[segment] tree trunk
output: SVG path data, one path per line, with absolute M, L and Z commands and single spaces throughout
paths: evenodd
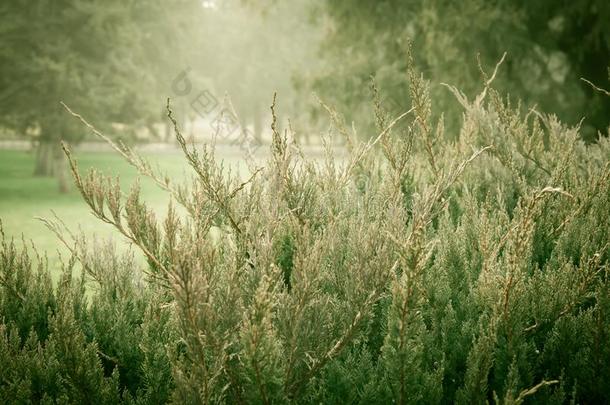
M 56 167 L 56 174 L 58 181 L 59 189 L 60 193 L 67 193 L 70 189 L 68 179 L 68 168 L 66 162 L 66 157 L 62 155 L 55 159 Z
M 36 149 L 35 165 L 34 172 L 34 176 L 44 176 L 49 177 L 53 176 L 57 178 L 59 190 L 62 193 L 69 192 L 68 170 L 62 150 L 58 142 L 43 139 L 39 143 Z
M 41 140 L 38 144 L 36 148 L 35 164 L 34 173 L 35 176 L 53 176 L 55 167 L 54 166 L 54 162 L 53 149 L 54 145 L 53 142 L 45 140 Z

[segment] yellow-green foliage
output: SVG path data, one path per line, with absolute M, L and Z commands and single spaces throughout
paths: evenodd
M 78 189 L 96 217 L 110 224 L 144 253 L 148 266 L 138 270 L 132 260 L 66 231 L 57 220 L 46 222 L 72 253 L 59 286 L 51 288 L 43 259 L 36 270 L 26 253 L 5 240 L 0 257 L 0 397 L 8 401 L 183 403 L 448 403 L 501 403 L 609 402 L 606 385 L 610 377 L 610 292 L 608 276 L 610 229 L 610 144 L 606 137 L 589 146 L 579 140 L 577 128 L 568 128 L 551 115 L 521 110 L 495 92 L 486 74 L 483 91 L 473 99 L 448 86 L 464 109 L 463 126 L 447 136 L 442 122 L 432 122 L 426 81 L 411 69 L 413 109 L 391 118 L 377 96 L 374 103 L 379 133 L 368 142 L 360 142 L 329 107 L 334 131 L 343 136 L 349 157 L 338 163 L 329 147 L 322 165 L 305 159 L 289 130 L 281 131 L 274 118 L 270 157 L 265 167 L 252 167 L 250 179 L 236 178 L 215 161 L 213 148 L 196 150 L 187 144 L 176 125 L 176 136 L 195 175 L 182 184 L 155 172 L 151 165 L 124 146 L 114 146 L 133 165 L 164 188 L 182 208 L 172 207 L 161 220 L 139 198 L 137 187 L 124 195 L 117 183 L 94 172 L 82 174 L 72 153 L 65 147 Z M 83 267 L 83 277 L 72 276 L 73 266 Z M 84 283 L 90 283 L 92 294 L 85 295 Z

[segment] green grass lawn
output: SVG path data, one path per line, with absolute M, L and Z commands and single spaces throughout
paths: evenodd
M 33 152 L 4 150 L 0 150 L 0 218 L 3 224 L 4 231 L 8 238 L 32 240 L 40 252 L 47 252 L 51 269 L 58 269 L 60 255 L 65 258 L 68 250 L 63 248 L 53 233 L 44 226 L 36 217 L 52 218 L 54 211 L 72 231 L 81 228 L 87 235 L 94 235 L 103 239 L 113 238 L 121 249 L 127 248 L 127 244 L 111 226 L 103 223 L 94 217 L 71 182 L 71 191 L 66 194 L 59 193 L 57 179 L 33 176 L 34 158 Z M 158 213 L 163 214 L 169 201 L 168 195 L 151 181 L 138 175 L 137 171 L 114 152 L 81 152 L 75 151 L 74 155 L 77 159 L 81 172 L 93 167 L 108 175 L 119 176 L 124 192 L 139 179 L 143 199 Z M 145 155 L 151 162 L 155 163 L 173 179 L 180 179 L 191 172 L 182 155 L 177 152 L 149 153 Z M 225 162 L 230 165 L 237 164 L 237 155 L 225 158 Z M 55 280 L 58 274 L 56 270 L 53 274 Z

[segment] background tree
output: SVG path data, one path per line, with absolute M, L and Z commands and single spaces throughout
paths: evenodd
M 36 158 L 35 175 L 59 175 L 61 190 L 66 188 L 59 144 L 60 139 L 76 142 L 82 141 L 85 132 L 70 121 L 58 102 L 63 101 L 104 128 L 115 122 L 132 124 L 159 118 L 159 102 L 163 97 L 159 92 L 163 87 L 156 83 L 160 73 L 168 70 L 169 61 L 176 61 L 187 44 L 188 34 L 184 31 L 194 24 L 181 24 L 187 19 L 194 19 L 201 8 L 198 1 L 184 0 L 161 1 L 117 0 L 98 2 L 87 0 L 46 0 L 35 2 L 19 0 L 0 4 L 0 18 L 3 22 L 0 32 L 3 45 L 0 49 L 0 118 L 1 124 L 22 134 L 29 128 L 36 136 Z
M 321 29 L 310 19 L 313 1 L 297 0 L 289 2 L 267 2 L 236 0 L 209 2 L 215 6 L 206 9 L 205 23 L 200 28 L 201 46 L 193 68 L 210 79 L 217 97 L 222 98 L 226 93 L 230 98 L 243 127 L 251 127 L 255 136 L 260 139 L 262 130 L 269 127 L 269 108 L 274 92 L 278 93 L 278 112 L 283 117 L 290 117 L 293 123 L 300 120 L 308 102 L 313 102 L 311 95 L 295 88 L 295 81 L 309 70 L 317 66 L 316 55 L 321 42 Z
M 326 1 L 316 13 L 324 24 L 328 38 L 320 53 L 328 61 L 311 85 L 326 98 L 330 98 L 349 119 L 360 115 L 370 97 L 368 86 L 370 75 L 374 75 L 388 101 L 396 107 L 409 106 L 408 84 L 405 80 L 407 39 L 412 39 L 415 64 L 431 82 L 431 94 L 451 119 L 459 119 L 455 101 L 441 82 L 451 83 L 471 97 L 481 82 L 481 74 L 477 65 L 476 54 L 480 53 L 482 66 L 488 69 L 507 51 L 508 56 L 495 85 L 515 98 L 522 98 L 529 106 L 537 104 L 540 109 L 556 112 L 562 119 L 574 124 L 586 115 L 584 137 L 593 140 L 599 131 L 606 134 L 610 112 L 610 101 L 593 91 L 580 77 L 601 83 L 605 82 L 610 52 L 610 31 L 606 28 L 610 17 L 610 4 L 602 0 L 567 2 L 490 1 L 470 0 L 455 2 L 444 0 L 384 0 L 373 2 L 352 0 L 340 2 Z

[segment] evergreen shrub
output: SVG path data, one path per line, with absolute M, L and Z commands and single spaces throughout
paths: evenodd
M 326 145 L 332 144 L 331 134 L 343 136 L 347 157 L 338 161 L 329 145 L 322 164 L 304 157 L 289 128 L 281 131 L 274 118 L 269 158 L 264 168 L 251 161 L 251 176 L 245 180 L 229 172 L 215 159 L 213 146 L 199 150 L 187 144 L 174 120 L 176 137 L 195 175 L 181 182 L 166 177 L 128 147 L 112 144 L 125 159 L 173 196 L 167 215 L 161 219 L 140 199 L 138 187 L 124 193 L 117 182 L 94 171 L 82 174 L 68 146 L 64 146 L 78 188 L 95 217 L 109 224 L 143 253 L 147 265 L 139 267 L 133 257 L 68 232 L 58 219 L 44 221 L 70 251 L 59 284 L 52 286 L 44 257 L 4 237 L 0 254 L 0 398 L 7 403 L 443 403 L 607 403 L 610 399 L 610 288 L 608 269 L 610 257 L 610 143 L 606 137 L 589 146 L 580 140 L 577 127 L 564 126 L 555 116 L 525 109 L 498 94 L 484 71 L 483 91 L 472 99 L 448 85 L 464 109 L 461 129 L 444 128 L 442 119 L 435 121 L 426 81 L 412 68 L 409 75 L 413 108 L 398 117 L 390 117 L 373 86 L 378 135 L 364 143 L 329 106 L 332 123 Z

